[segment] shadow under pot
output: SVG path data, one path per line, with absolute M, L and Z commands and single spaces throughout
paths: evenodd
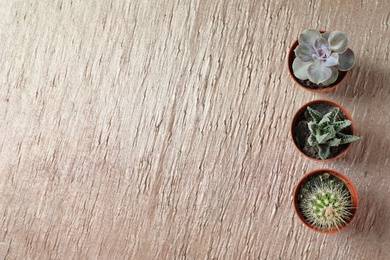
M 314 100 L 303 105 L 295 114 L 292 121 L 290 130 L 293 142 L 297 149 L 307 158 L 318 161 L 323 162 L 338 158 L 347 152 L 350 147 L 352 142 L 360 139 L 360 137 L 354 135 L 354 129 L 352 119 L 349 113 L 341 105 L 329 100 Z
M 299 45 L 299 39 L 296 39 L 292 44 L 289 50 L 287 60 L 288 70 L 291 77 L 299 86 L 306 90 L 313 92 L 326 92 L 334 89 L 342 83 L 348 74 L 348 70 L 352 67 L 355 61 L 353 52 L 349 48 L 347 52 L 354 57 L 348 62 L 352 63 L 348 65 L 348 69 L 344 70 L 344 69 L 340 70 L 338 69 L 333 73 L 337 73 L 336 80 L 331 80 L 332 83 L 329 84 L 325 82 L 316 84 L 318 83 L 313 82 L 307 78 L 305 79 L 301 79 L 296 76 L 294 72 L 294 64 L 293 66 L 294 61 L 297 57 L 295 51 Z M 329 36 L 330 32 L 322 30 L 318 31 L 313 29 L 303 31 L 300 37 L 304 34 L 306 34 L 311 31 L 317 31 L 319 35 L 320 37 L 324 37 L 327 41 Z M 308 38 L 307 37 L 302 38 Z
M 358 207 L 358 196 L 355 188 L 351 181 L 344 175 L 334 170 L 328 169 L 318 169 L 305 174 L 300 180 L 294 189 L 293 198 L 294 209 L 297 216 L 305 226 L 316 232 L 329 234 L 337 232 L 347 227 L 352 221 L 356 215 Z

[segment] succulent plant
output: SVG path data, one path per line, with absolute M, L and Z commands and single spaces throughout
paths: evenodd
M 306 107 L 313 120 L 308 123 L 308 127 L 310 131 L 310 135 L 308 139 L 308 144 L 311 146 L 316 146 L 318 150 L 318 155 L 320 159 L 324 160 L 328 158 L 330 154 L 330 147 L 338 146 L 340 145 L 349 143 L 360 139 L 360 137 L 352 135 L 345 134 L 340 131 L 347 127 L 351 125 L 351 120 L 338 120 L 338 114 L 340 109 L 338 107 L 334 107 L 327 113 L 323 115 L 322 113 L 310 107 Z
M 337 31 L 321 33 L 315 29 L 307 29 L 301 33 L 298 39 L 299 44 L 294 51 L 296 56 L 293 62 L 292 67 L 295 77 L 302 80 L 307 80 L 307 79 L 316 84 L 320 84 L 327 86 L 333 83 L 337 80 L 340 71 L 347 71 L 351 69 L 355 62 L 355 57 L 353 51 L 348 46 L 348 39 L 345 33 Z
M 300 199 L 299 208 L 303 217 L 312 225 L 317 229 L 324 230 L 329 230 L 334 227 L 338 229 L 340 225 L 345 225 L 350 220 L 352 215 L 351 211 L 353 207 L 350 194 L 346 186 L 341 180 L 329 179 L 330 173 L 323 173 L 307 185 L 308 188 L 302 188 L 300 192 Z

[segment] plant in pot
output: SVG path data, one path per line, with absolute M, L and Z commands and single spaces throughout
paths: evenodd
M 344 175 L 334 170 L 328 169 L 319 169 L 308 173 L 301 178 L 294 190 L 293 199 L 294 209 L 298 218 L 302 221 L 304 225 L 317 232 L 324 233 L 332 233 L 337 232 L 348 226 L 356 215 L 358 204 L 358 198 L 356 190 L 351 181 Z
M 331 90 L 338 86 L 345 77 L 347 73 L 353 66 L 355 62 L 355 57 L 353 51 L 348 46 L 348 38 L 344 32 L 337 31 L 327 32 L 314 29 L 307 29 L 302 32 L 297 40 L 293 44 L 290 49 L 288 56 L 288 66 L 290 74 L 295 82 L 305 89 L 316 92 L 323 92 Z
M 290 131 L 292 136 L 293 142 L 298 149 L 305 156 L 311 159 L 319 161 L 326 161 L 338 158 L 342 155 L 349 149 L 351 142 L 355 141 L 361 138 L 353 135 L 354 130 L 350 114 L 340 105 L 328 100 L 316 100 L 308 103 L 301 107 L 296 113 L 293 118 Z

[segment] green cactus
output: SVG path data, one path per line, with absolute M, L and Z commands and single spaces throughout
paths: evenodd
M 361 138 L 357 136 L 344 134 L 339 131 L 351 125 L 351 120 L 346 120 L 338 121 L 338 114 L 340 109 L 338 107 L 334 107 L 327 113 L 323 115 L 318 111 L 309 107 L 306 108 L 313 120 L 308 123 L 308 127 L 310 131 L 310 135 L 308 139 L 308 144 L 311 146 L 316 146 L 318 150 L 318 155 L 320 159 L 324 160 L 328 158 L 330 154 L 330 147 L 337 146 L 355 141 Z
M 338 228 L 341 225 L 345 225 L 350 220 L 352 215 L 351 211 L 353 207 L 351 200 L 350 194 L 344 183 L 341 181 L 333 179 L 329 179 L 330 174 L 325 172 L 322 176 L 320 175 L 317 180 L 308 183 L 306 188 L 302 188 L 300 195 L 300 200 L 299 207 L 303 216 L 311 225 L 320 230 L 329 230 L 334 227 Z

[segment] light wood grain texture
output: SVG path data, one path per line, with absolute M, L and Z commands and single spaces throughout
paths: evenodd
M 108 0 L 58 1 L 7 0 L 0 3 L 1 56 L 0 69 L 0 258 L 9 259 L 390 259 L 390 174 L 389 170 L 390 144 L 389 30 L 390 2 L 385 0 L 259 1 L 147 1 Z M 342 86 L 328 94 L 313 94 L 298 88 L 290 78 L 286 66 L 286 55 L 290 45 L 302 30 L 309 27 L 347 32 L 358 61 Z M 355 183 L 360 199 L 358 214 L 352 225 L 339 234 L 321 235 L 306 229 L 294 215 L 291 200 L 294 185 L 306 171 L 328 166 L 344 173 Z M 346 155 L 334 162 L 320 163 L 308 161 L 295 150 L 289 135 L 291 117 L 302 104 L 317 98 L 327 98 L 343 104 L 354 117 L 356 133 L 364 138 L 355 143 Z

